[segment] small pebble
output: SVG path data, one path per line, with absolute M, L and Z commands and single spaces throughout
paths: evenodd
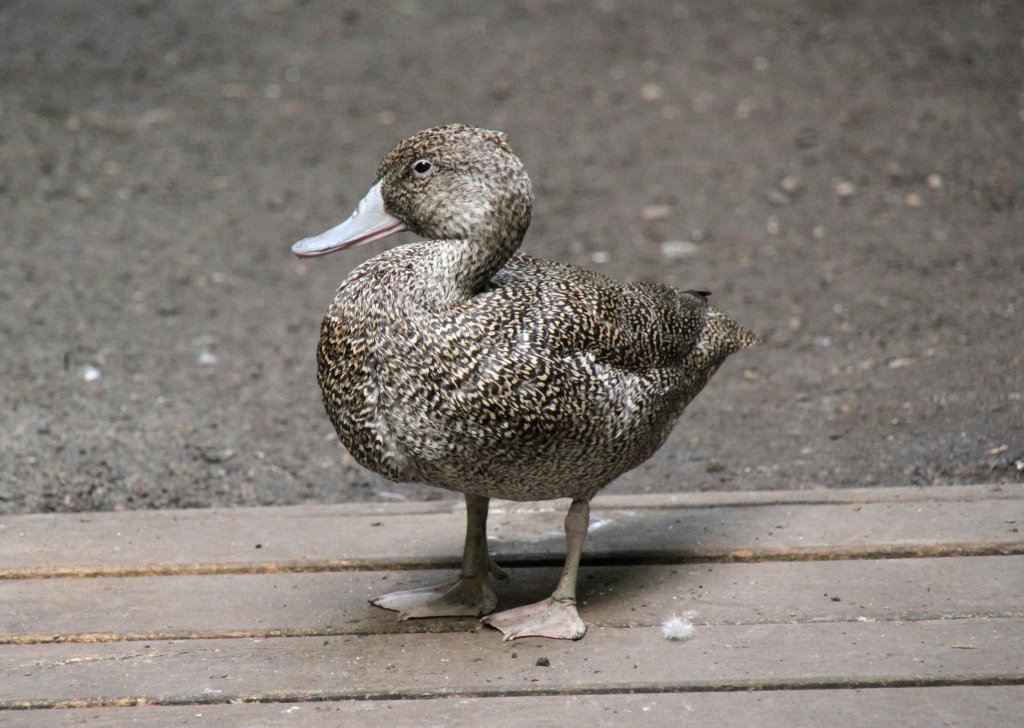
M 791 194 L 797 191 L 802 187 L 802 183 L 799 177 L 792 175 L 786 175 L 779 181 L 779 187 L 788 194 Z
M 857 189 L 855 183 L 843 180 L 835 184 L 835 192 L 838 197 L 842 199 L 847 199 L 851 197 L 856 193 Z
M 204 349 L 198 356 L 198 363 L 202 365 L 215 365 L 218 361 L 218 357 L 213 352 Z
M 908 207 L 917 208 L 922 207 L 922 199 L 919 194 L 912 192 L 905 194 L 904 202 Z
M 926 181 L 929 188 L 936 191 L 944 188 L 944 181 L 940 174 L 933 173 L 928 175 Z
M 649 102 L 661 99 L 664 95 L 664 89 L 657 83 L 650 82 L 642 85 L 641 90 L 641 98 L 644 100 Z
M 539 657 L 536 662 L 536 666 L 546 667 L 550 667 L 550 660 L 546 657 Z
M 655 221 L 667 219 L 671 216 L 672 210 L 671 206 L 664 204 L 657 204 L 644 207 L 641 214 L 643 220 L 648 221 Z
M 661 243 L 660 247 L 662 255 L 668 258 L 679 258 L 690 257 L 699 253 L 699 246 L 694 242 L 682 240 L 669 240 Z
M 88 365 L 83 368 L 82 376 L 85 382 L 93 382 L 101 378 L 101 372 L 98 368 Z

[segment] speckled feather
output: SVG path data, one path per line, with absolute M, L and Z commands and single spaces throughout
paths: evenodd
M 384 158 L 378 174 L 386 210 L 427 240 L 391 249 L 361 265 L 343 282 L 322 324 L 317 367 L 325 407 L 343 443 L 363 466 L 396 481 L 418 481 L 453 490 L 508 499 L 588 498 L 612 479 L 646 460 L 661 446 L 682 411 L 730 354 L 757 341 L 755 336 L 727 316 L 707 306 L 706 295 L 649 283 L 621 284 L 595 272 L 515 253 L 529 224 L 532 194 L 528 177 L 501 133 L 457 125 L 430 129 L 402 142 Z M 420 179 L 411 168 L 421 158 L 433 163 L 431 175 Z

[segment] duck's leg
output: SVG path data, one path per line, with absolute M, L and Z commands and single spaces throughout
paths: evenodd
M 540 602 L 504 611 L 484 618 L 484 622 L 500 630 L 506 640 L 529 636 L 537 636 L 566 639 L 578 639 L 584 636 L 586 626 L 579 616 L 576 605 L 576 588 L 579 563 L 589 524 L 589 501 L 573 500 L 565 520 L 567 547 L 566 559 L 559 583 L 551 597 Z
M 399 620 L 424 617 L 463 616 L 478 616 L 490 613 L 495 608 L 497 600 L 495 593 L 487 583 L 488 574 L 492 573 L 499 578 L 507 578 L 506 574 L 490 559 L 487 549 L 486 526 L 489 498 L 468 494 L 465 495 L 467 509 L 467 530 L 461 571 L 458 579 L 433 586 L 390 593 L 371 600 L 374 605 L 400 612 Z

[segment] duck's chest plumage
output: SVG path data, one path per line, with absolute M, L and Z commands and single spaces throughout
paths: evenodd
M 715 334 L 716 313 L 709 310 L 701 297 L 657 285 L 622 285 L 594 273 L 525 256 L 514 256 L 482 292 L 462 297 L 445 288 L 427 242 L 396 248 L 363 264 L 342 284 L 322 324 L 317 367 L 325 407 L 343 443 L 362 465 L 396 481 L 416 481 L 480 495 L 521 500 L 589 496 L 614 477 L 648 458 L 663 441 L 681 411 L 735 346 L 727 334 Z

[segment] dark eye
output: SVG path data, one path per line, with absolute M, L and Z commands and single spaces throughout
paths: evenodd
M 428 174 L 432 171 L 433 167 L 432 163 L 426 159 L 420 159 L 413 163 L 412 168 L 414 172 L 417 176 L 424 176 Z

